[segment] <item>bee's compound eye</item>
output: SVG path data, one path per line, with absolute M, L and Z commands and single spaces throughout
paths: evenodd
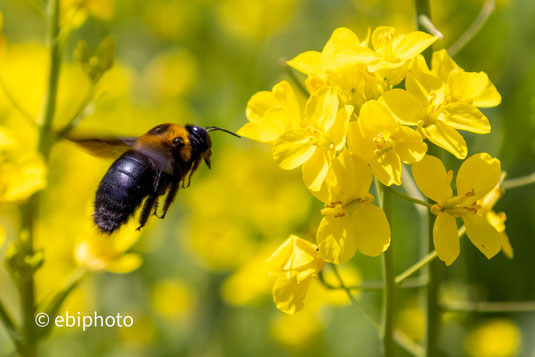
M 183 138 L 179 137 L 177 137 L 173 139 L 173 144 L 176 146 L 181 146 L 185 143 L 184 142 Z

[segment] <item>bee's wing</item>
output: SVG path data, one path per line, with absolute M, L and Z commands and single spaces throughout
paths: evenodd
M 91 155 L 102 158 L 116 158 L 128 150 L 134 149 L 142 153 L 151 158 L 155 166 L 161 168 L 162 171 L 172 174 L 173 170 L 170 164 L 170 160 L 172 159 L 166 151 L 160 148 L 144 145 L 136 148 L 137 138 L 135 137 L 124 137 L 120 138 L 114 137 L 93 138 L 85 137 L 67 137 L 68 140 L 75 143 L 83 148 Z
M 89 153 L 94 156 L 104 158 L 116 158 L 126 151 L 133 148 L 135 146 L 137 139 L 136 137 L 127 137 L 123 138 L 111 137 L 98 138 L 78 137 L 67 137 L 68 140 L 77 144 L 83 148 Z

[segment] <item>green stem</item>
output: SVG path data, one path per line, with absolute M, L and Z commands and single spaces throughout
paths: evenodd
M 392 189 L 391 188 L 391 192 L 400 197 L 404 199 L 423 206 L 430 208 L 434 205 L 433 204 L 414 198 L 399 191 Z
M 383 254 L 383 263 L 385 286 L 383 298 L 383 337 L 384 357 L 391 357 L 395 355 L 394 346 L 394 320 L 396 301 L 396 287 L 394 265 L 393 241 L 392 239 L 390 246 Z M 391 228 L 392 230 L 392 190 L 384 185 L 382 188 L 383 193 L 382 206 Z
M 38 149 L 47 163 L 54 138 L 54 134 L 52 130 L 52 124 L 56 108 L 56 102 L 61 59 L 60 47 L 57 38 L 59 31 L 59 0 L 49 0 L 47 11 L 48 24 L 47 37 L 50 58 L 49 69 L 48 86 L 40 115 L 40 127 Z M 34 319 L 36 306 L 34 276 L 35 270 L 28 267 L 20 272 L 19 292 L 22 312 L 22 328 L 24 332 L 23 353 L 24 357 L 32 357 L 37 356 L 37 342 Z M 40 193 L 36 193 L 22 206 L 22 220 L 21 233 L 26 232 L 28 234 L 19 234 L 19 247 L 21 255 L 31 260 L 35 253 L 33 241 L 34 221 L 38 213 L 40 197 Z
M 528 312 L 535 312 L 535 301 L 489 302 L 475 302 L 467 301 L 465 302 L 448 302 L 443 305 L 444 310 L 452 312 L 469 312 L 492 313 Z
M 382 329 L 377 322 L 372 316 L 372 315 L 365 306 L 360 303 L 354 296 L 349 289 L 345 284 L 335 264 L 330 263 L 330 265 L 336 277 L 339 282 L 341 288 L 343 289 L 353 305 L 359 308 L 372 325 L 378 330 Z
M 341 290 L 346 288 L 350 290 L 369 291 L 376 291 L 384 289 L 384 282 L 379 280 L 369 281 L 365 281 L 360 284 L 354 285 L 345 286 L 345 287 L 333 285 L 329 283 L 324 280 L 322 272 L 317 275 L 320 281 L 324 287 L 330 290 Z M 419 278 L 414 278 L 405 280 L 403 286 L 400 286 L 400 288 L 417 288 L 422 287 L 427 285 L 427 281 L 423 279 Z
M 20 337 L 15 324 L 12 318 L 5 307 L 1 301 L 0 304 L 0 319 L 3 323 L 9 334 L 12 340 L 18 351 L 22 350 L 20 343 Z
M 429 0 L 415 0 L 415 18 L 418 31 L 423 31 L 428 32 L 425 26 L 420 20 L 421 16 L 425 16 L 431 22 L 431 17 L 430 4 Z M 432 53 L 432 49 L 433 48 L 429 47 L 422 53 L 429 65 L 431 59 Z
M 531 174 L 526 176 L 505 180 L 502 185 L 503 189 L 507 190 L 509 189 L 521 187 L 531 184 L 535 183 L 535 172 Z
M 358 308 L 365 316 L 376 329 L 381 336 L 382 334 L 382 328 L 366 307 L 357 300 L 351 292 L 349 287 L 346 286 L 336 266 L 331 263 L 330 265 L 332 268 L 341 288 L 346 292 L 346 294 L 354 306 Z M 413 341 L 409 338 L 401 331 L 396 329 L 394 332 L 394 339 L 398 345 L 414 356 L 419 357 L 423 357 L 424 351 L 422 347 Z M 326 283 L 322 281 L 324 284 Z
M 41 125 L 40 132 L 39 144 L 38 148 L 45 158 L 47 158 L 54 139 L 54 134 L 52 130 L 52 124 L 56 109 L 56 100 L 58 88 L 61 59 L 61 51 L 60 44 L 58 40 L 59 29 L 59 0 L 49 0 L 47 11 L 48 21 L 48 28 L 47 39 L 49 47 L 49 54 L 50 58 L 49 67 L 48 87 L 44 99 L 40 116 L 40 120 L 38 121 Z
M 437 253 L 434 249 L 433 251 L 412 266 L 396 277 L 395 282 L 399 285 L 412 275 L 417 272 L 428 264 L 432 261 L 437 257 Z
M 425 342 L 426 356 L 431 357 L 437 356 L 438 350 L 439 325 L 440 323 L 440 309 L 438 303 L 438 299 L 440 280 L 440 268 L 439 263 L 436 259 L 431 259 L 428 264 L 429 278 L 429 283 L 427 287 L 426 306 L 426 322 L 427 330 Z M 429 214 L 429 221 L 430 233 L 429 231 L 430 246 L 433 247 L 432 229 L 434 221 L 434 217 Z
M 438 326 L 440 317 L 438 305 L 439 273 L 440 268 L 437 261 L 433 259 L 428 263 L 428 279 L 429 281 L 426 293 L 426 326 L 425 349 L 425 356 L 429 357 L 433 357 L 437 355 L 438 347 Z M 422 15 L 431 21 L 430 0 L 415 0 L 415 15 L 418 30 L 425 31 L 425 26 L 419 21 Z M 434 216 L 428 213 L 427 216 L 427 242 L 421 240 L 422 247 L 427 244 L 427 251 L 431 252 L 433 248 L 433 232 Z M 428 47 L 422 54 L 429 66 L 431 64 L 432 52 L 432 47 Z M 428 152 L 430 155 L 437 154 L 433 148 L 430 148 Z M 422 221 L 422 225 L 426 224 Z
M 295 72 L 291 66 L 289 66 L 285 61 L 284 65 L 288 75 L 305 97 L 307 97 L 310 95 L 305 87 L 296 75 Z
M 467 30 L 466 30 L 456 42 L 448 48 L 448 54 L 453 57 L 471 40 L 483 26 L 486 22 L 494 10 L 495 6 L 495 0 L 487 0 L 484 4 L 480 12 L 477 17 Z

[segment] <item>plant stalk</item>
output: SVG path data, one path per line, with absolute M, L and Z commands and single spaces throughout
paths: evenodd
M 394 346 L 394 333 L 395 329 L 394 324 L 394 320 L 396 301 L 396 291 L 397 287 L 395 279 L 394 260 L 393 240 L 392 240 L 388 249 L 383 254 L 383 263 L 385 287 L 383 297 L 383 337 L 384 357 L 391 357 L 395 355 Z M 392 226 L 392 192 L 389 187 L 383 186 L 382 189 L 383 193 L 382 206 L 391 228 Z
M 59 0 L 49 0 L 47 11 L 48 26 L 47 31 L 47 39 L 50 55 L 48 85 L 38 123 L 40 124 L 38 149 L 47 163 L 54 138 L 52 124 L 56 108 L 56 104 L 61 58 L 60 46 L 57 39 L 59 32 Z M 22 353 L 25 357 L 32 357 L 37 356 L 37 342 L 34 319 L 36 306 L 34 275 L 36 270 L 28 266 L 20 272 L 19 292 L 21 305 L 23 338 Z M 30 260 L 35 254 L 33 238 L 34 228 L 34 221 L 38 214 L 39 209 L 40 193 L 38 192 L 32 196 L 22 208 L 22 224 L 19 236 L 18 247 L 22 256 Z

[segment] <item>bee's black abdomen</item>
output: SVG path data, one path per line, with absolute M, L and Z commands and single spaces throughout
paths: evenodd
M 153 186 L 156 173 L 149 159 L 144 155 L 136 151 L 131 150 L 125 153 L 113 163 L 101 181 L 98 187 L 94 203 L 94 211 L 93 218 L 95 223 L 101 231 L 110 234 L 127 222 L 141 204 L 144 198 L 153 190 Z

